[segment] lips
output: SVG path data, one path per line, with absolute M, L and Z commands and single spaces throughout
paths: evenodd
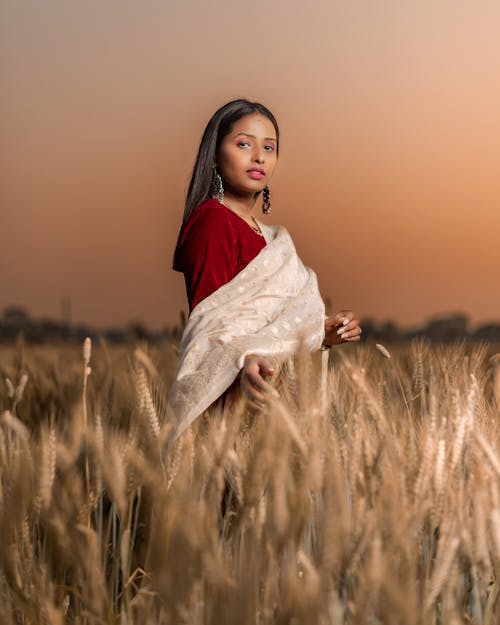
M 253 179 L 259 180 L 263 178 L 265 176 L 265 172 L 263 169 L 259 168 L 254 168 L 247 170 L 247 174 Z

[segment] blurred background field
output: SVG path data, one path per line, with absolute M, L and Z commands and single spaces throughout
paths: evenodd
M 419 340 L 382 348 L 370 342 L 331 350 L 326 407 L 310 356 L 300 353 L 283 365 L 281 399 L 256 415 L 240 404 L 229 413 L 207 413 L 171 447 L 165 413 L 167 390 L 176 365 L 176 342 L 122 345 L 75 345 L 31 346 L 21 343 L 0 349 L 0 484 L 0 619 L 2 623 L 176 623 L 409 624 L 464 624 L 493 625 L 499 622 L 500 526 L 500 364 L 496 346 L 461 342 L 437 345 Z

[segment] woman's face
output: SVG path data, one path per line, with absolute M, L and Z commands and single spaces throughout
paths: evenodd
M 248 196 L 260 191 L 268 184 L 273 173 L 277 160 L 277 138 L 273 123 L 266 116 L 256 113 L 241 117 L 234 125 L 230 133 L 223 138 L 216 163 L 218 170 L 224 181 L 224 189 L 240 196 Z

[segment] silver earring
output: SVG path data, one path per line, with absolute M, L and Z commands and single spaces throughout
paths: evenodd
M 222 179 L 216 168 L 214 166 L 212 179 L 211 184 L 211 194 L 212 198 L 216 199 L 219 203 L 223 203 L 224 199 L 224 190 L 223 186 Z
M 263 195 L 262 212 L 265 214 L 269 214 L 271 211 L 270 193 L 270 189 L 269 185 L 266 185 L 263 190 Z

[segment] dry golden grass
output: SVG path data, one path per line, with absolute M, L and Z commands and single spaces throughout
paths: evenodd
M 500 362 L 487 349 L 462 345 L 434 347 L 418 342 L 387 352 L 370 344 L 332 349 L 326 410 L 322 410 L 317 371 L 309 356 L 301 353 L 283 369 L 281 398 L 262 414 L 251 414 L 241 404 L 225 415 L 215 411 L 200 418 L 174 446 L 168 447 L 170 428 L 164 419 L 167 390 L 176 362 L 175 347 L 127 349 L 53 347 L 6 350 L 1 354 L 0 437 L 0 618 L 1 624 L 156 624 L 425 625 L 500 624 Z

